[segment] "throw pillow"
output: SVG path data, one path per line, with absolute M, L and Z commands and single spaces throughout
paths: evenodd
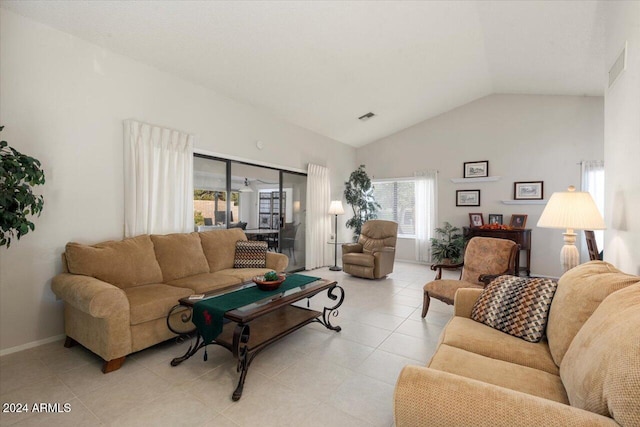
M 513 336 L 521 338 L 529 342 L 539 342 L 543 337 L 552 300 L 558 284 L 551 279 L 543 278 L 529 278 L 504 275 L 495 279 L 485 288 L 473 307 L 471 315 L 472 319 Z
M 236 242 L 234 268 L 266 268 L 266 254 L 268 246 L 267 242 L 259 241 L 248 241 L 240 240 Z

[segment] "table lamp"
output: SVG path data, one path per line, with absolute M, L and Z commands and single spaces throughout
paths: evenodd
M 339 271 L 343 270 L 337 265 L 337 246 L 338 242 L 337 235 L 338 228 L 337 227 L 337 216 L 344 214 L 344 211 L 341 200 L 336 200 L 331 202 L 328 213 L 335 216 L 335 229 L 334 244 L 335 248 L 334 255 L 334 266 L 328 268 L 332 271 Z
M 537 227 L 566 229 L 564 236 L 564 245 L 561 251 L 560 260 L 565 272 L 579 264 L 579 253 L 575 245 L 576 237 L 575 229 L 597 230 L 606 228 L 604 221 L 590 193 L 586 192 L 576 192 L 574 186 L 570 186 L 567 192 L 557 192 L 552 195 L 537 223 Z

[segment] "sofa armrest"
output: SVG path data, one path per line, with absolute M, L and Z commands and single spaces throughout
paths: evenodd
M 273 270 L 277 272 L 281 272 L 285 271 L 289 263 L 289 259 L 287 255 L 279 253 L 273 252 L 266 252 L 266 267 Z
M 476 288 L 461 288 L 456 291 L 454 298 L 454 315 L 459 317 L 470 318 L 473 306 L 479 297 L 483 290 Z
M 53 278 L 51 287 L 56 296 L 60 298 L 77 309 L 90 315 L 97 318 L 107 318 L 125 311 L 128 313 L 130 308 L 128 299 L 124 291 L 115 286 L 95 278 L 88 276 L 65 273 L 61 273 Z
M 363 245 L 359 243 L 350 243 L 346 244 L 342 244 L 342 253 L 343 255 L 349 253 L 362 253 L 363 251 Z
M 411 426 L 434 426 L 443 425 L 507 427 L 518 426 L 532 427 L 549 426 L 619 426 L 613 419 L 557 402 L 449 373 L 417 366 L 406 366 L 401 372 L 396 385 L 394 397 L 394 417 L 396 427 Z

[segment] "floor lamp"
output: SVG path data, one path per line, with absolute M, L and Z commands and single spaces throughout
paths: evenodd
M 338 230 L 337 223 L 337 216 L 344 214 L 344 211 L 341 200 L 331 201 L 330 207 L 328 213 L 335 216 L 335 227 L 334 244 L 335 248 L 334 255 L 334 266 L 328 268 L 332 271 L 340 271 L 343 269 L 337 265 L 337 250 L 338 238 L 337 234 Z
M 565 272 L 579 264 L 579 253 L 575 245 L 576 237 L 574 229 L 591 230 L 606 229 L 604 221 L 590 193 L 586 192 L 576 192 L 575 187 L 570 186 L 567 192 L 557 192 L 553 194 L 549 200 L 537 224 L 538 227 L 547 228 L 554 228 L 567 229 L 563 234 L 565 243 L 561 251 L 560 259 Z

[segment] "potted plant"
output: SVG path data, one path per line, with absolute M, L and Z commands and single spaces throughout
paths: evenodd
M 375 200 L 373 193 L 374 188 L 370 179 L 365 170 L 365 165 L 360 165 L 356 170 L 351 173 L 349 179 L 345 184 L 344 194 L 346 201 L 352 208 L 354 216 L 346 222 L 346 227 L 354 229 L 355 239 L 360 235 L 362 226 L 367 220 L 377 218 L 376 212 L 381 207 Z
M 36 214 L 39 216 L 44 204 L 43 195 L 33 195 L 32 187 L 45 184 L 45 177 L 40 162 L 36 159 L 21 153 L 9 146 L 6 141 L 0 141 L 0 228 L 2 233 L 0 237 L 0 246 L 9 247 L 13 238 L 20 239 L 20 237 L 35 229 L 34 223 L 29 220 L 29 216 Z M 5 127 L 0 126 L 0 132 Z
M 454 264 L 460 262 L 464 248 L 464 240 L 459 228 L 453 226 L 449 223 L 445 222 L 443 227 L 436 228 L 435 231 L 438 236 L 437 238 L 431 238 L 432 258 L 438 264 Z

